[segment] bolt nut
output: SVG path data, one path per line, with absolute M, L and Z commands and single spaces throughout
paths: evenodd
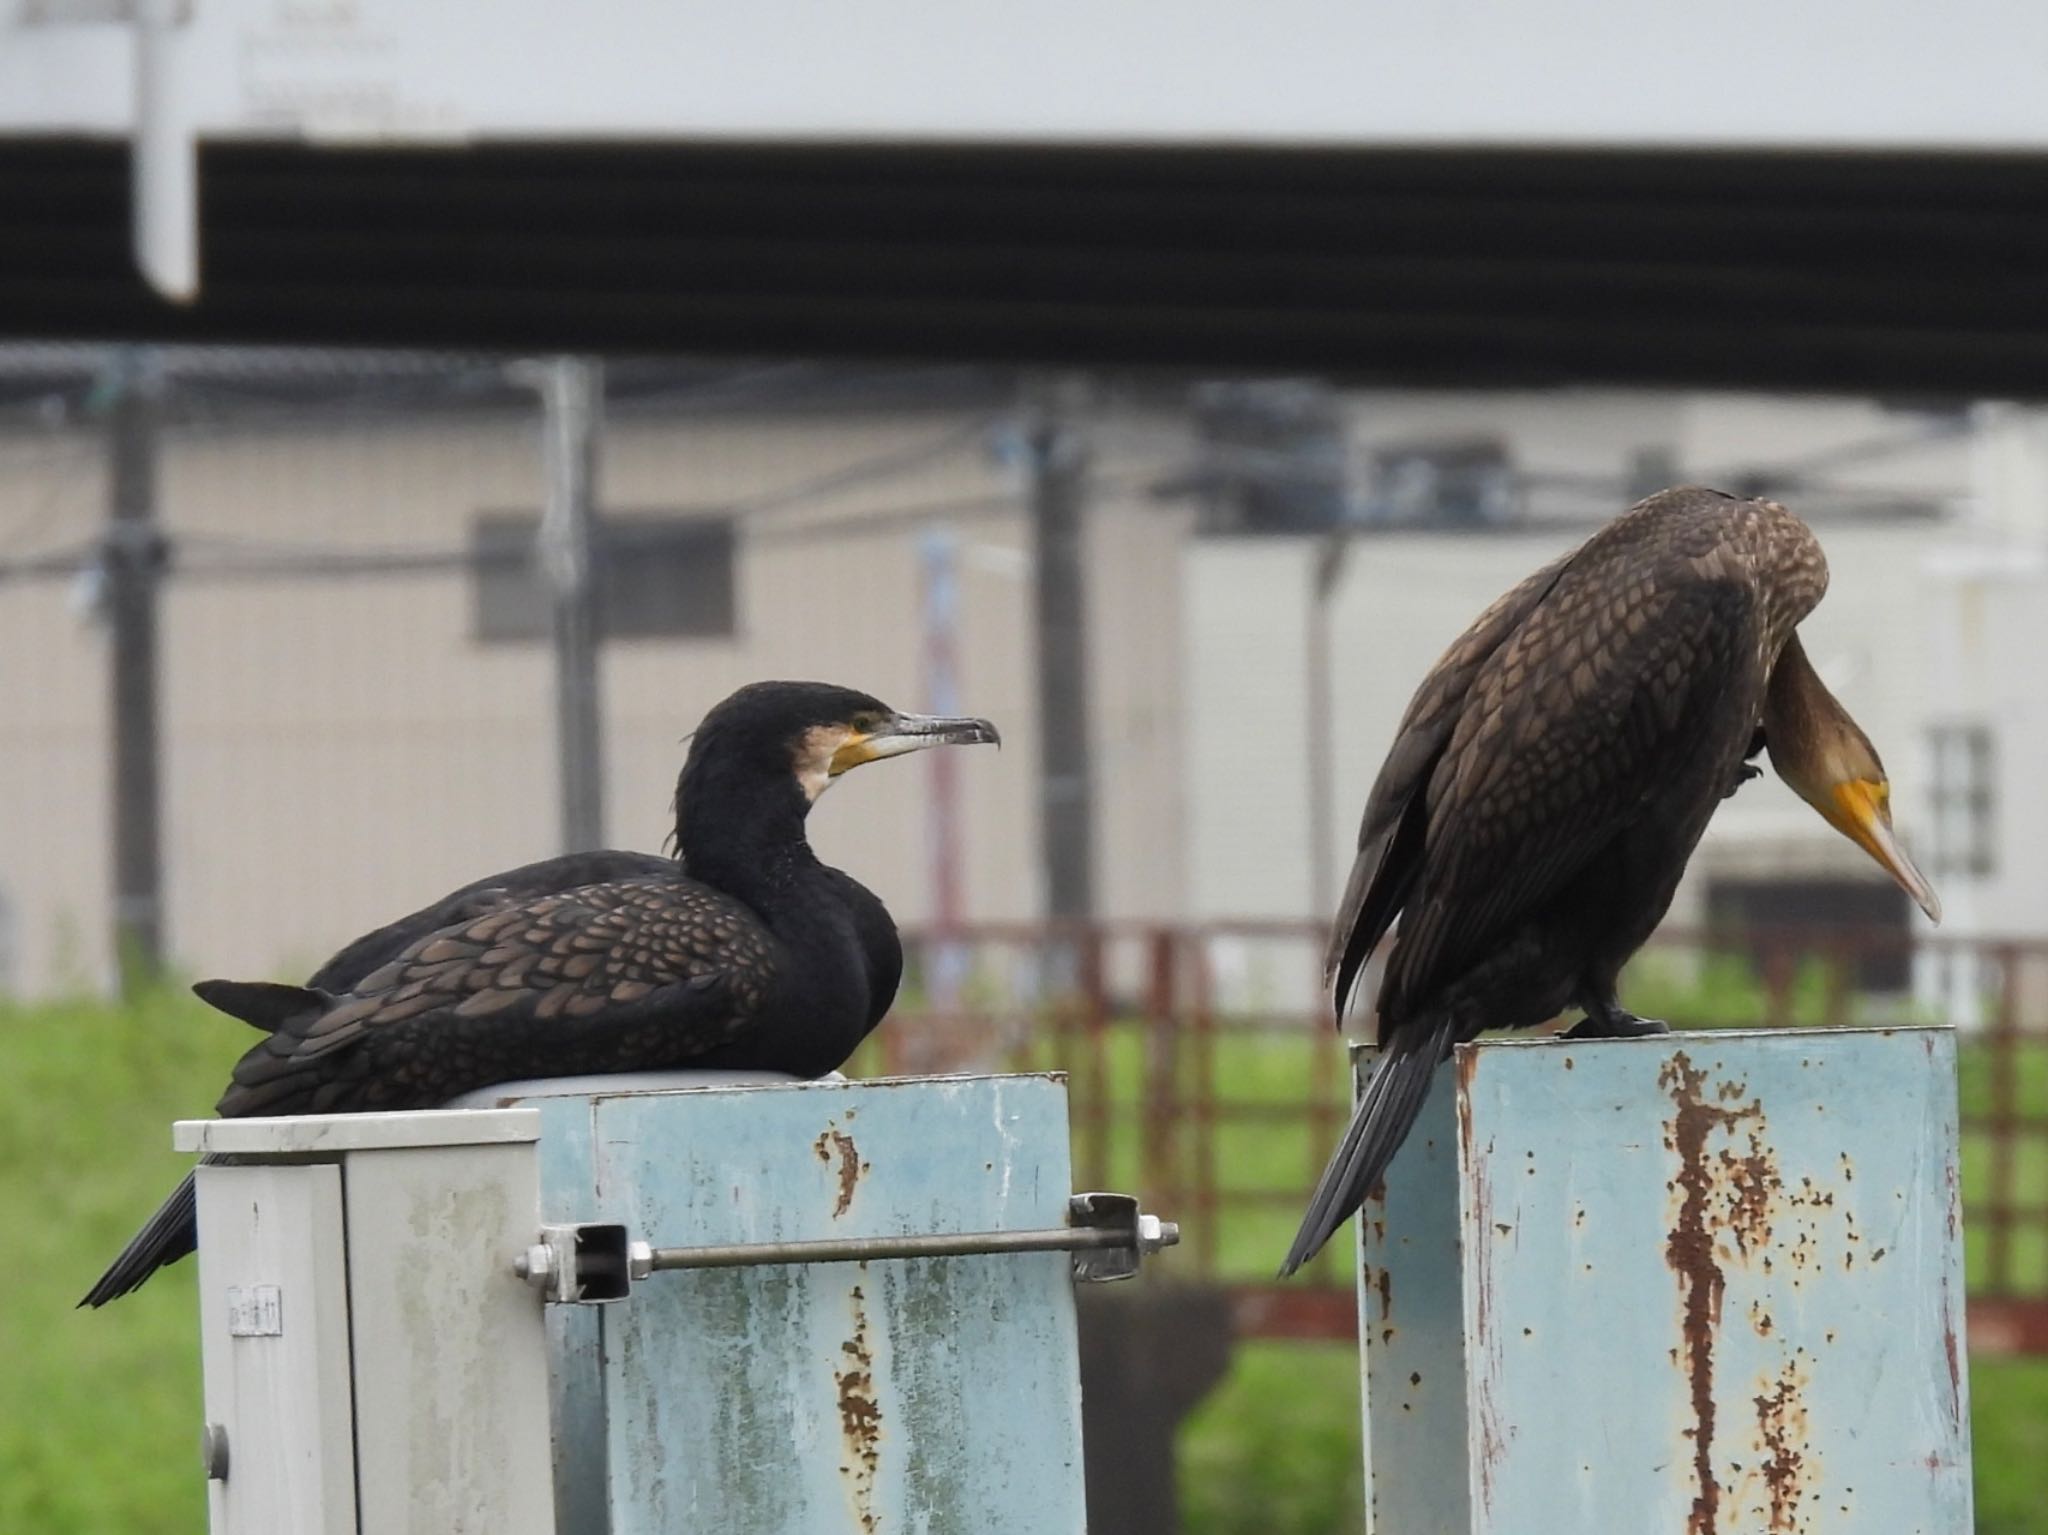
M 1162 1221 L 1159 1217 L 1149 1214 L 1140 1214 L 1137 1221 L 1137 1247 L 1141 1253 L 1155 1253 L 1165 1248 L 1177 1245 L 1180 1238 L 1179 1225 L 1175 1222 Z
M 651 1244 L 645 1241 L 633 1241 L 628 1245 L 627 1268 L 629 1280 L 636 1282 L 647 1279 L 653 1271 L 653 1250 Z
M 533 1245 L 515 1257 L 513 1265 L 514 1274 L 537 1288 L 547 1289 L 553 1277 L 555 1265 L 553 1248 L 543 1243 Z

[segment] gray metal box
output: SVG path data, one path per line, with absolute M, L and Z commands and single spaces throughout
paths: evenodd
M 197 1169 L 202 1347 L 213 1535 L 545 1535 L 555 1530 L 549 1471 L 548 1364 L 539 1296 L 514 1275 L 514 1259 L 533 1242 L 538 1223 L 537 1112 L 502 1110 L 189 1121 L 176 1125 L 176 1145 L 220 1159 Z
M 1971 1509 L 1953 1031 L 1939 1028 L 1682 1034 L 1633 1041 L 1489 1040 L 1459 1048 L 1360 1227 L 1368 1530 L 1375 1535 L 1555 1535 L 1559 1533 L 1968 1535 Z

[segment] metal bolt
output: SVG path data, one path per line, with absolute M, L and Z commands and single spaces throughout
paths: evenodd
M 1137 1247 L 1141 1253 L 1155 1253 L 1165 1248 L 1177 1245 L 1180 1239 L 1180 1230 L 1177 1222 L 1164 1221 L 1155 1215 L 1141 1213 L 1137 1220 Z
M 627 1270 L 629 1279 L 636 1282 L 647 1279 L 654 1271 L 653 1248 L 647 1241 L 633 1241 L 628 1245 Z
M 209 1481 L 225 1481 L 228 1475 L 229 1463 L 229 1443 L 225 1425 L 208 1423 L 203 1426 L 201 1449 L 203 1467 Z
M 513 1265 L 514 1274 L 538 1288 L 547 1289 L 554 1274 L 554 1254 L 551 1247 L 544 1243 L 534 1245 L 515 1257 Z

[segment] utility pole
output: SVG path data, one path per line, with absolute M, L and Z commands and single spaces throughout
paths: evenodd
M 163 956 L 157 617 L 157 588 L 167 554 L 157 509 L 157 446 L 162 384 L 154 358 L 143 348 L 123 348 L 113 353 L 104 382 L 108 398 L 109 514 L 100 555 L 111 644 L 110 689 L 112 769 L 113 947 L 121 995 L 131 998 L 161 973 Z
M 933 924 L 940 940 L 928 949 L 926 986 L 930 1007 L 949 1024 L 957 1007 L 970 956 L 958 935 L 963 916 L 962 867 L 963 858 L 957 752 L 936 751 L 925 754 L 928 789 L 926 802 Z M 958 686 L 958 539 L 949 527 L 928 530 L 920 541 L 925 708 L 931 713 L 950 716 L 962 712 Z
M 1308 617 L 1306 694 L 1308 763 L 1309 865 L 1309 917 L 1320 919 L 1333 910 L 1336 900 L 1334 777 L 1334 701 L 1331 608 L 1350 549 L 1350 529 L 1340 526 L 1326 535 L 1314 549 Z
M 1084 534 L 1088 448 L 1077 419 L 1079 385 L 1061 380 L 1039 393 L 1026 426 L 1034 550 L 1042 856 L 1048 917 L 1055 921 L 1082 921 L 1094 915 L 1092 802 L 1087 697 L 1084 561 Z
M 596 577 L 596 504 L 603 401 L 602 366 L 595 360 L 561 357 L 543 364 L 539 377 L 545 416 L 544 452 L 549 493 L 535 552 L 552 607 L 561 841 L 564 852 L 588 851 L 604 845 L 603 738 L 598 672 L 600 640 Z

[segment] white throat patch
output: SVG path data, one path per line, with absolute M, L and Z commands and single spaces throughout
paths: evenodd
M 852 733 L 846 726 L 812 726 L 805 732 L 796 749 L 794 763 L 797 779 L 808 802 L 814 804 L 833 781 L 831 765 L 835 754 Z

